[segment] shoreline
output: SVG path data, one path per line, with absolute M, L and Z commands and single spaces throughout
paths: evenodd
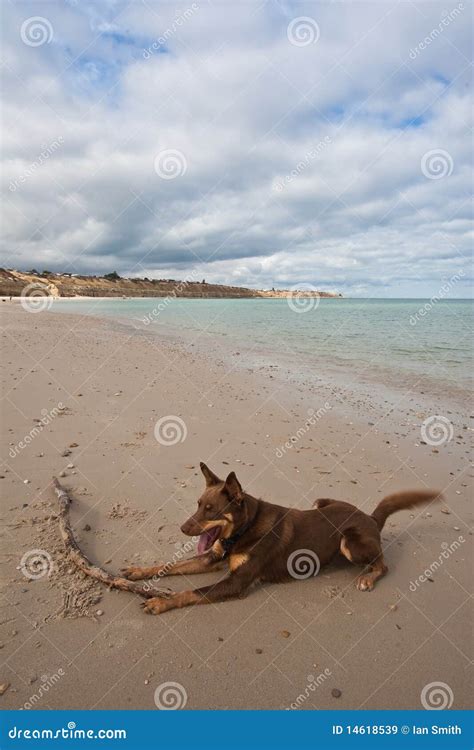
M 321 411 L 327 401 L 321 385 L 278 380 L 271 366 L 261 371 L 232 367 L 211 348 L 207 356 L 167 337 L 134 334 L 111 320 L 68 313 L 31 315 L 18 306 L 3 305 L 4 382 L 4 456 L 3 546 L 7 557 L 6 598 L 2 629 L 3 680 L 12 685 L 2 697 L 2 707 L 17 708 L 29 700 L 41 675 L 65 672 L 36 708 L 154 708 L 153 691 L 162 681 L 176 681 L 186 687 L 189 708 L 286 708 L 304 691 L 310 674 L 331 673 L 301 708 L 418 708 L 421 687 L 440 678 L 454 689 L 454 708 L 468 707 L 470 691 L 466 652 L 470 641 L 466 591 L 470 589 L 469 544 L 463 543 L 432 576 L 434 581 L 410 587 L 441 553 L 445 544 L 470 537 L 468 436 L 456 422 L 453 440 L 435 450 L 420 443 L 419 423 L 410 429 L 400 405 L 381 418 L 361 400 L 338 402 Z M 188 540 L 178 530 L 203 488 L 198 460 L 204 460 L 221 475 L 234 469 L 250 493 L 281 505 L 308 508 L 317 496 L 348 500 L 370 512 L 382 496 L 401 489 L 425 485 L 446 488 L 447 515 L 440 506 L 393 515 L 383 534 L 389 573 L 370 595 L 355 591 L 353 581 L 360 569 L 336 560 L 314 580 L 260 587 L 244 600 L 173 612 L 161 617 L 144 617 L 133 595 L 84 588 L 80 576 L 67 571 L 56 536 L 55 505 L 48 486 L 52 475 L 65 471 L 64 483 L 74 492 L 73 524 L 85 554 L 116 572 L 126 562 L 150 563 L 174 556 Z M 24 553 L 44 546 L 58 570 L 39 580 L 29 580 L 17 569 Z M 173 414 L 185 423 L 186 438 L 166 447 L 153 434 L 157 420 Z M 64 407 L 12 458 L 8 451 L 61 402 Z M 210 582 L 210 575 L 166 580 L 174 591 Z M 89 679 L 91 668 L 99 669 L 102 679 L 92 686 Z M 330 695 L 333 687 L 343 692 L 338 700 Z M 433 648 L 439 660 L 433 674 Z
M 400 371 L 387 363 L 365 362 L 361 360 L 338 359 L 328 350 L 323 363 L 291 349 L 287 354 L 276 350 L 267 342 L 258 346 L 248 345 L 234 335 L 213 329 L 212 338 L 219 350 L 219 357 L 226 367 L 256 373 L 270 369 L 273 378 L 284 381 L 285 386 L 325 389 L 326 394 L 348 404 L 348 399 L 358 408 L 362 399 L 366 404 L 369 411 L 376 410 L 380 417 L 392 406 L 396 406 L 408 393 L 412 404 L 410 412 L 413 417 L 421 411 L 440 414 L 451 413 L 460 422 L 465 421 L 466 393 L 472 383 L 472 376 L 463 386 L 452 376 L 441 381 L 426 373 L 422 374 L 411 370 Z M 191 345 L 201 356 L 208 357 L 207 343 L 200 345 L 202 339 L 197 328 L 184 328 L 176 323 L 166 324 L 155 330 L 151 319 L 144 325 L 141 317 L 129 318 L 109 315 L 99 309 L 90 313 L 77 310 L 74 314 L 83 314 L 102 321 L 106 320 L 119 331 L 132 328 L 139 335 L 148 333 L 163 340 L 170 340 L 187 351 Z M 95 302 L 111 302 L 110 298 L 95 299 Z M 152 318 L 150 311 L 147 317 Z

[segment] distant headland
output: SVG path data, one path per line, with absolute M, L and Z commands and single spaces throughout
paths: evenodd
M 90 276 L 67 273 L 39 272 L 34 269 L 27 272 L 0 268 L 0 296 L 22 297 L 31 293 L 32 285 L 46 295 L 63 298 L 80 297 L 164 297 L 172 296 L 187 298 L 283 298 L 296 295 L 310 297 L 341 298 L 342 294 L 335 292 L 321 291 L 304 284 L 302 288 L 259 290 L 236 286 L 207 283 L 205 279 L 200 281 L 188 278 L 181 281 L 172 279 L 124 278 L 114 271 L 103 276 Z

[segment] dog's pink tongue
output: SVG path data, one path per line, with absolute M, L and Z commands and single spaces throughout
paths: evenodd
M 203 554 L 207 549 L 209 542 L 209 538 L 210 536 L 208 532 L 204 532 L 204 533 L 200 535 L 198 543 L 197 550 L 198 554 Z

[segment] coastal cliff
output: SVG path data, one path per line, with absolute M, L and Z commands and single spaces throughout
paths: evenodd
M 45 272 L 39 273 L 35 271 L 25 272 L 8 269 L 0 269 L 0 296 L 22 296 L 30 292 L 25 288 L 34 285 L 43 289 L 44 293 L 54 297 L 165 297 L 170 296 L 194 298 L 276 298 L 298 294 L 302 296 L 315 297 L 342 297 L 340 293 L 312 290 L 258 290 L 235 286 L 212 284 L 205 281 L 182 281 L 170 279 L 124 278 L 114 273 L 103 276 L 88 276 Z

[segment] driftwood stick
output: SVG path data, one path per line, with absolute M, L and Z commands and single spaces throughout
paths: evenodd
M 130 581 L 124 578 L 113 576 L 106 571 L 90 562 L 78 546 L 71 528 L 69 518 L 69 507 L 71 503 L 71 497 L 54 476 L 52 482 L 59 501 L 59 527 L 68 557 L 82 572 L 108 586 L 108 587 L 130 592 L 146 598 L 157 596 L 167 598 L 170 592 L 156 588 L 150 583 L 139 583 Z

